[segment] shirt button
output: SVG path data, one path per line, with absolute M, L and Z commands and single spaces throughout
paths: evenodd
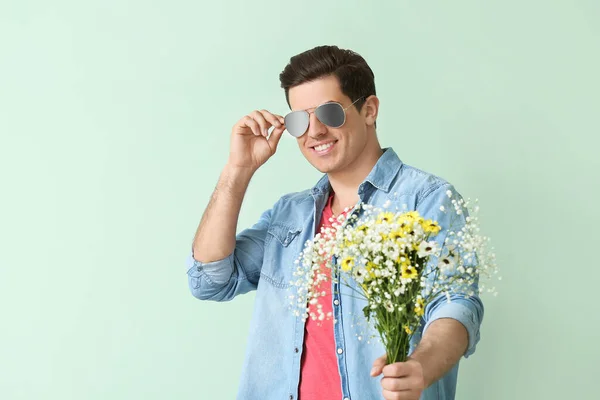
M 339 300 L 337 299 L 334 300 L 334 305 L 337 305 L 335 306 L 339 305 Z M 344 400 L 346 400 L 345 398 Z
M 342 348 L 338 348 L 337 351 L 338 354 L 342 354 L 343 353 L 343 349 Z
M 294 349 L 295 353 L 298 353 L 299 351 L 299 350 L 297 347 Z
M 291 400 L 293 400 L 294 396 L 292 395 L 290 395 L 289 398 Z

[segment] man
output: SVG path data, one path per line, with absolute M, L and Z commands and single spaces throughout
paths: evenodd
M 441 297 L 428 305 L 420 328 L 413 337 L 410 356 L 406 362 L 386 365 L 383 347 L 357 340 L 349 313 L 361 313 L 354 297 L 345 295 L 343 287 L 333 282 L 326 292 L 327 306 L 336 319 L 319 326 L 313 321 L 295 317 L 288 307 L 294 263 L 307 240 L 327 224 L 330 216 L 336 216 L 361 201 L 380 207 L 387 201 L 419 211 L 425 218 L 437 220 L 445 228 L 449 217 L 440 211 L 440 206 L 451 207 L 446 192 L 455 188 L 443 179 L 404 164 L 391 148 L 382 149 L 376 136 L 376 120 L 380 103 L 375 93 L 374 75 L 364 59 L 356 53 L 333 46 L 320 46 L 293 57 L 279 77 L 291 112 L 285 118 L 265 110 L 255 111 L 241 118 L 232 128 L 230 156 L 197 230 L 186 266 L 191 293 L 202 300 L 226 301 L 251 290 L 256 290 L 255 306 L 238 395 L 240 399 L 278 400 L 349 399 L 454 399 L 459 359 L 472 354 L 479 339 L 479 328 L 483 315 L 483 306 L 479 298 L 453 295 L 451 303 Z M 244 195 L 252 176 L 276 151 L 279 140 L 286 129 L 294 137 L 307 161 L 325 175 L 312 189 L 283 196 L 263 214 L 255 225 L 236 234 L 237 221 Z

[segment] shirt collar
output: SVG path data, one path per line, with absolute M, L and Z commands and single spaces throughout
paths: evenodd
M 360 186 L 363 187 L 367 182 L 378 189 L 388 192 L 403 163 L 393 149 L 390 147 L 383 149 L 383 153 L 380 157 L 371 171 Z M 312 194 L 314 195 L 328 193 L 330 192 L 331 186 L 327 174 L 325 174 L 312 189 Z

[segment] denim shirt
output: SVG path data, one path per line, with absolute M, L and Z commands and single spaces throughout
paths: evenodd
M 312 189 L 284 195 L 271 208 L 264 212 L 255 224 L 237 234 L 235 251 L 224 259 L 207 263 L 197 262 L 192 251 L 188 254 L 186 268 L 189 286 L 192 295 L 201 300 L 228 301 L 239 295 L 256 290 L 255 302 L 237 398 L 247 400 L 296 400 L 298 395 L 305 322 L 290 311 L 290 295 L 294 289 L 291 283 L 299 254 L 308 240 L 312 240 L 331 189 L 328 179 L 325 175 Z M 450 212 L 444 213 L 440 211 L 441 204 L 448 210 L 454 209 L 446 193 L 450 188 L 454 193 L 453 199 L 460 198 L 453 186 L 443 179 L 403 163 L 391 148 L 387 148 L 358 190 L 360 201 L 380 207 L 389 200 L 392 210 L 407 205 L 409 210 L 416 210 L 427 219 L 437 220 L 443 228 L 436 238 L 440 247 L 446 238 L 442 233 L 449 222 Z M 346 285 L 332 282 L 335 349 L 337 356 L 339 373 L 343 400 L 383 399 L 380 382 L 382 377 L 370 377 L 370 370 L 375 359 L 386 353 L 381 341 L 359 339 L 354 316 L 361 316 L 365 301 L 356 297 Z M 410 347 L 411 353 L 427 328 L 435 319 L 452 318 L 463 324 L 468 333 L 468 348 L 463 356 L 468 357 L 473 353 L 480 337 L 479 329 L 483 316 L 483 305 L 479 297 L 453 294 L 449 303 L 443 295 L 428 304 L 420 326 L 413 335 Z M 447 374 L 424 390 L 420 400 L 454 399 L 457 380 L 458 362 Z M 377 335 L 376 331 L 371 327 L 368 334 Z

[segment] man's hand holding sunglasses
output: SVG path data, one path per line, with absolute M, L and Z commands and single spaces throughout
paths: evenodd
M 228 163 L 231 167 L 244 169 L 253 173 L 265 163 L 276 151 L 280 139 L 285 129 L 284 120 L 282 116 L 275 114 L 263 109 L 254 111 L 240 119 L 232 128 L 230 154 Z M 275 127 L 272 132 L 268 132 L 271 127 Z

